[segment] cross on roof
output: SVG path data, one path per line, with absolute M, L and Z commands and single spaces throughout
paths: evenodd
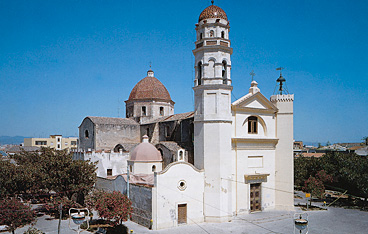
M 252 77 L 252 82 L 254 79 L 255 74 L 253 70 L 251 71 L 253 72 L 249 73 Z

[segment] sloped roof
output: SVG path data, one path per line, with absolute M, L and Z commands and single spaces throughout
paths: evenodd
M 156 145 L 160 145 L 161 144 L 167 148 L 171 151 L 176 152 L 180 149 L 182 149 L 176 142 L 172 141 L 161 141 Z
M 251 93 L 249 93 L 242 97 L 232 103 L 232 106 L 240 106 L 248 104 L 254 100 L 259 100 L 261 104 L 265 106 L 266 108 L 275 110 L 276 111 L 278 110 L 276 106 L 270 101 L 261 93 L 259 92 L 257 92 L 253 94 Z
M 7 149 L 7 152 L 21 152 L 23 150 L 29 152 L 36 151 L 40 149 L 40 147 L 34 146 L 19 146 L 15 145 L 17 146 L 12 146 L 11 148 Z
M 149 122 L 146 124 L 152 123 L 163 122 L 167 122 L 171 121 L 180 120 L 186 119 L 194 117 L 194 112 L 185 112 L 187 113 L 173 114 L 175 115 L 166 116 L 155 119 L 150 122 Z
M 104 117 L 97 117 L 89 116 L 84 119 L 88 118 L 95 124 L 103 124 L 120 125 L 139 125 L 135 120 L 128 118 L 122 118 Z

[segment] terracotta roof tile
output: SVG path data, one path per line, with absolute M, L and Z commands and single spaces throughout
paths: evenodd
M 153 77 L 145 77 L 145 78 L 138 82 L 132 90 L 129 97 L 128 101 L 135 100 L 159 100 L 168 101 L 172 102 L 170 95 L 166 88 L 157 78 Z
M 198 22 L 200 22 L 202 20 L 212 18 L 220 18 L 226 20 L 228 20 L 227 16 L 224 10 L 219 7 L 214 5 L 210 5 L 210 6 L 204 9 L 200 15 L 199 18 Z
M 95 117 L 90 116 L 85 118 L 89 118 L 94 124 L 106 124 L 123 125 L 139 125 L 137 122 L 132 119 L 126 118 L 120 118 L 102 117 L 96 117 Z

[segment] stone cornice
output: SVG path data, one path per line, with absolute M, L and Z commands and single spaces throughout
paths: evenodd
M 192 51 L 194 55 L 198 52 L 203 51 L 210 52 L 214 52 L 223 51 L 229 53 L 230 53 L 230 56 L 233 52 L 233 48 L 229 47 L 227 47 L 219 45 L 212 45 L 214 46 L 210 45 L 212 46 L 203 46 L 199 48 L 197 48 L 193 50 Z
M 277 111 L 273 109 L 264 109 L 254 108 L 246 107 L 236 106 L 232 105 L 231 108 L 234 111 L 239 112 L 256 113 L 260 113 L 264 114 L 262 113 L 272 114 L 277 113 Z
M 208 85 L 200 85 L 193 87 L 193 89 L 194 91 L 199 90 L 220 90 L 218 89 L 232 90 L 233 88 L 233 86 L 224 84 L 210 84 L 212 85 L 206 84 Z
M 236 137 L 231 139 L 234 144 L 235 142 L 240 143 L 249 143 L 266 144 L 272 144 L 276 145 L 278 143 L 279 139 L 275 138 L 248 138 L 240 137 Z
M 196 123 L 232 123 L 232 121 L 230 120 L 195 120 L 195 118 L 193 122 Z
M 179 161 L 171 163 L 165 167 L 165 169 L 159 172 L 155 172 L 155 175 L 161 175 L 165 173 L 172 167 L 179 164 L 183 164 L 187 165 L 191 167 L 197 172 L 198 172 L 200 173 L 205 171 L 203 169 L 201 170 L 197 168 L 193 165 L 187 162 Z

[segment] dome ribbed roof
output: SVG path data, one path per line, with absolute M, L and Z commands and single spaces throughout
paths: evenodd
M 199 18 L 198 22 L 200 22 L 202 20 L 212 18 L 219 18 L 223 19 L 227 21 L 227 16 L 224 10 L 219 7 L 214 5 L 210 5 L 210 6 L 204 9 L 200 15 Z
M 130 159 L 132 161 L 141 161 L 145 162 L 158 161 L 162 161 L 162 158 L 160 152 L 151 144 L 147 142 L 143 142 L 134 148 L 135 149 L 131 152 Z
M 159 100 L 168 101 L 172 102 L 170 95 L 165 86 L 156 78 L 152 76 L 147 76 L 137 83 L 130 93 L 128 101 L 133 100 Z

